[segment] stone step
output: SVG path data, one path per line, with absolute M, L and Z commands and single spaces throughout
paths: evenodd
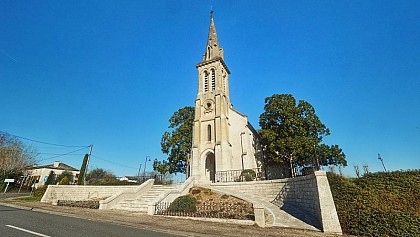
M 117 205 L 113 209 L 127 210 L 141 212 L 147 212 L 148 208 L 148 205 L 156 199 L 160 194 L 169 190 L 172 190 L 180 186 L 178 185 L 170 185 L 172 186 L 164 185 L 153 185 L 151 189 L 141 196 L 138 197 L 134 199 L 127 199 L 122 201 Z

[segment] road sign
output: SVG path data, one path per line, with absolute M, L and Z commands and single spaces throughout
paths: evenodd
M 5 194 L 7 190 L 7 189 L 9 185 L 9 184 L 14 182 L 14 179 L 5 179 L 4 182 L 8 184 L 6 186 L 4 192 Z

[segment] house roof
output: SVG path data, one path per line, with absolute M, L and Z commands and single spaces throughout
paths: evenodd
M 130 180 L 138 180 L 139 178 L 139 176 L 124 176 L 121 178 L 126 178 Z
M 75 168 L 64 163 L 61 163 L 61 162 L 57 164 L 59 165 L 55 165 L 55 163 L 46 165 L 38 166 L 37 165 L 30 167 L 28 167 L 28 170 L 39 169 L 45 168 L 50 169 L 62 170 L 73 171 L 79 171 L 79 170 Z

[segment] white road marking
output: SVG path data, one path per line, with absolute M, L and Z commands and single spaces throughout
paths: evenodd
M 39 233 L 32 231 L 28 230 L 18 227 L 11 225 L 5 225 L 8 227 L 12 228 L 25 232 L 35 235 L 43 237 L 50 237 L 50 236 Z

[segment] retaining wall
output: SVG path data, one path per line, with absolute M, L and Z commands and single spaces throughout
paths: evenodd
M 211 186 L 216 187 L 223 189 L 228 189 L 237 192 L 249 194 L 260 197 L 264 199 L 269 201 L 274 200 L 281 189 L 285 186 L 287 179 L 281 179 L 279 180 L 253 181 L 249 182 L 240 182 L 218 183 L 212 183 Z
M 342 232 L 335 206 L 328 181 L 325 171 L 316 171 L 314 174 L 293 178 L 263 181 L 226 183 L 214 183 L 211 185 L 222 189 L 231 190 L 255 196 L 275 204 L 287 212 L 290 211 L 291 215 L 296 215 L 300 219 L 310 216 L 309 220 L 315 220 L 312 225 L 321 229 L 325 232 L 341 234 Z M 293 212 L 298 209 L 300 213 Z
M 56 204 L 58 200 L 68 200 L 79 201 L 97 199 L 105 199 L 116 194 L 120 192 L 131 192 L 135 190 L 139 186 L 90 186 L 68 185 L 49 185 L 41 201 L 42 202 L 51 203 Z

